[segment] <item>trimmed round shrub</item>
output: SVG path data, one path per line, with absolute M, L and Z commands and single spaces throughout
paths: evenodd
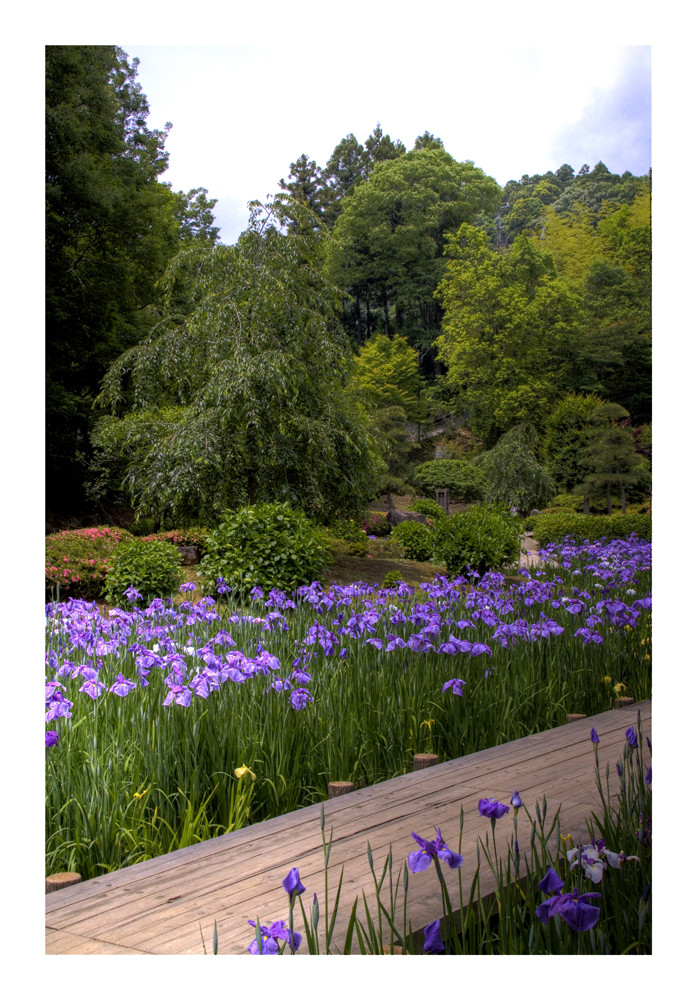
M 422 523 L 415 521 L 405 521 L 398 524 L 393 528 L 391 537 L 396 539 L 403 547 L 406 553 L 406 557 L 420 562 L 427 562 L 433 554 L 433 542 L 432 529 Z
M 445 512 L 441 506 L 437 501 L 430 498 L 416 498 L 407 509 L 414 512 L 422 514 L 431 519 L 436 520 L 446 516 Z
M 105 583 L 105 595 L 108 602 L 121 607 L 130 607 L 133 602 L 123 593 L 133 587 L 142 596 L 145 607 L 154 598 L 168 597 L 176 592 L 183 579 L 180 554 L 170 542 L 162 540 L 147 540 L 135 538 L 120 545 L 114 555 L 112 564 L 107 573 Z
M 519 560 L 521 550 L 519 532 L 519 527 L 510 516 L 491 506 L 482 504 L 438 521 L 432 530 L 433 538 L 433 552 L 437 561 L 445 565 L 451 574 L 464 574 L 469 569 L 481 574 L 491 570 L 499 570 Z
M 109 526 L 97 527 L 63 531 L 47 536 L 45 542 L 45 568 L 46 596 L 58 597 L 62 600 L 71 597 L 87 600 L 94 600 L 101 596 L 106 576 L 116 549 L 122 541 L 133 538 L 126 529 Z
M 385 575 L 382 586 L 385 589 L 389 589 L 394 587 L 403 581 L 402 574 L 396 570 L 391 570 Z
M 478 469 L 464 460 L 448 459 L 438 459 L 417 465 L 414 474 L 414 478 L 420 490 L 429 497 L 435 499 L 437 488 L 449 489 L 449 500 L 454 503 L 469 503 L 482 500 L 486 494 L 488 483 L 486 476 Z
M 286 503 L 266 503 L 227 512 L 220 524 L 206 539 L 206 554 L 200 562 L 200 572 L 210 593 L 216 593 L 218 579 L 222 578 L 235 593 L 246 596 L 253 587 L 258 586 L 265 590 L 276 588 L 287 591 L 320 579 L 330 560 L 321 529 L 316 528 L 302 512 L 294 510 Z

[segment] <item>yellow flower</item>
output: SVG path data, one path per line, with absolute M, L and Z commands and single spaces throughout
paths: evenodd
M 603 681 L 606 685 L 610 685 L 612 682 L 612 678 L 608 675 L 607 675 L 603 677 Z
M 140 793 L 134 793 L 133 797 L 138 800 L 142 799 L 146 793 L 147 789 Z
M 614 693 L 618 696 L 624 691 L 626 690 L 626 685 L 620 682 L 618 682 L 613 688 Z
M 250 774 L 252 782 L 256 780 L 256 776 L 246 765 L 242 765 L 234 770 L 234 776 L 240 780 L 245 774 Z
M 651 660 L 651 656 L 648 654 L 646 654 L 644 658 L 645 662 L 650 662 Z
M 434 722 L 437 720 L 431 719 L 427 720 L 426 720 L 421 723 L 421 727 L 427 726 L 430 732 L 432 728 L 432 725 L 436 723 Z
M 572 835 L 567 835 L 561 834 L 561 839 L 564 845 L 564 849 L 573 849 L 573 842 Z

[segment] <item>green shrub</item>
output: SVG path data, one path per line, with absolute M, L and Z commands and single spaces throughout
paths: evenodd
M 99 526 L 61 532 L 47 536 L 45 543 L 45 573 L 47 597 L 59 595 L 61 600 L 73 597 L 88 600 L 94 600 L 101 596 L 105 579 L 114 553 L 120 543 L 133 537 L 126 529 L 107 526 Z
M 438 521 L 433 528 L 433 552 L 437 561 L 445 565 L 450 573 L 463 574 L 469 568 L 481 574 L 489 570 L 502 568 L 517 561 L 520 556 L 519 522 L 493 506 L 482 504 Z
M 651 540 L 651 514 L 630 514 L 598 515 L 569 512 L 543 512 L 536 518 L 533 529 L 535 537 L 542 547 L 554 542 L 562 542 L 568 535 L 578 541 L 596 541 L 604 537 L 608 539 L 623 538 L 632 533 L 643 539 Z
M 390 534 L 391 528 L 390 524 L 385 513 L 374 511 L 367 511 L 361 522 L 361 526 L 368 536 L 372 535 L 378 538 L 384 537 Z
M 454 503 L 468 503 L 482 500 L 485 496 L 488 484 L 486 476 L 478 469 L 464 460 L 446 459 L 438 459 L 417 465 L 414 474 L 415 481 L 423 493 L 435 499 L 436 489 L 443 488 L 448 489 L 450 493 L 449 500 Z
M 316 528 L 302 512 L 293 510 L 287 503 L 264 503 L 227 512 L 219 526 L 206 539 L 206 554 L 200 562 L 200 572 L 210 593 L 216 593 L 218 578 L 223 578 L 235 593 L 246 594 L 256 585 L 267 591 L 273 587 L 289 591 L 320 578 L 330 561 L 327 547 L 321 529 Z
M 402 576 L 398 570 L 391 570 L 385 575 L 382 586 L 384 589 L 396 587 L 402 580 Z
M 135 538 L 120 545 L 114 555 L 112 564 L 107 573 L 105 583 L 105 596 L 110 603 L 123 607 L 129 607 L 132 603 L 123 593 L 130 587 L 134 587 L 142 596 L 145 607 L 154 597 L 167 597 L 173 594 L 182 582 L 181 556 L 170 542 L 159 540 L 147 541 Z
M 405 521 L 396 525 L 392 531 L 392 537 L 397 539 L 402 545 L 406 553 L 406 557 L 421 562 L 427 562 L 433 554 L 433 544 L 432 529 L 422 523 L 414 521 Z
M 581 512 L 583 507 L 583 497 L 572 493 L 562 493 L 553 497 L 549 504 L 549 508 L 559 508 L 567 510 L 571 510 L 577 512 Z
M 407 509 L 414 512 L 423 514 L 429 518 L 435 520 L 439 519 L 445 516 L 445 512 L 441 506 L 437 501 L 430 498 L 416 498 Z
M 399 538 L 390 533 L 389 537 L 368 539 L 367 558 L 393 559 L 402 559 L 406 558 L 406 548 Z
M 357 522 L 351 519 L 335 520 L 326 530 L 329 538 L 329 548 L 332 553 L 332 539 L 344 540 L 349 546 L 340 553 L 360 557 L 365 556 L 367 549 L 367 536 L 365 532 Z

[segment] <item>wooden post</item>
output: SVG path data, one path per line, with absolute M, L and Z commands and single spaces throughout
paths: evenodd
M 45 880 L 45 893 L 47 894 L 81 882 L 82 878 L 80 874 L 75 872 L 61 872 L 48 876 Z
M 440 489 L 436 489 L 436 499 L 439 504 L 442 508 L 444 510 L 445 514 L 449 514 L 449 489 L 442 489 L 438 488 Z
M 344 781 L 335 781 L 328 784 L 328 797 L 331 799 L 348 793 L 356 789 L 352 782 Z
M 413 771 L 420 770 L 438 764 L 438 756 L 434 754 L 421 753 L 419 754 L 415 754 L 413 758 Z
M 566 724 L 574 722 L 587 717 L 584 713 L 571 713 L 566 715 Z
M 621 708 L 626 707 L 634 703 L 634 699 L 631 697 L 620 697 L 614 701 L 613 708 Z

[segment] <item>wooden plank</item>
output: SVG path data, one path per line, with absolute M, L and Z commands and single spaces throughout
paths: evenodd
M 280 883 L 291 866 L 297 865 L 309 890 L 324 885 L 320 827 L 320 803 L 224 836 L 46 896 L 47 953 L 68 953 L 69 940 L 60 934 L 74 935 L 73 948 L 88 940 L 91 953 L 107 953 L 110 947 L 155 954 L 202 953 L 201 930 L 208 942 L 216 919 L 223 951 L 243 952 L 252 937 L 246 919 L 274 920 L 285 916 L 286 898 Z M 373 888 L 366 855 L 366 841 L 370 842 L 379 871 L 392 843 L 396 876 L 413 845 L 411 829 L 430 837 L 437 823 L 453 849 L 457 849 L 461 806 L 466 810 L 463 825 L 463 853 L 469 873 L 464 880 L 468 893 L 478 837 L 486 835 L 489 824 L 478 815 L 477 802 L 484 795 L 507 801 L 515 787 L 529 807 L 546 792 L 550 819 L 563 799 L 563 832 L 584 833 L 586 819 L 599 806 L 589 734 L 594 725 L 600 736 L 601 773 L 621 755 L 625 728 L 636 721 L 636 709 L 641 708 L 643 732 L 650 732 L 650 703 L 605 713 L 384 782 L 325 803 L 326 831 L 335 828 L 329 875 L 330 886 L 336 886 L 341 865 L 347 866 L 342 899 L 350 905 L 355 895 Z M 410 878 L 409 914 L 415 926 L 434 920 L 435 888 L 423 875 Z M 340 911 L 335 940 L 342 940 L 349 910 Z M 457 873 L 448 873 L 453 886 L 457 886 Z M 483 874 L 482 887 L 485 891 L 488 875 Z M 505 833 L 502 819 L 496 832 Z

